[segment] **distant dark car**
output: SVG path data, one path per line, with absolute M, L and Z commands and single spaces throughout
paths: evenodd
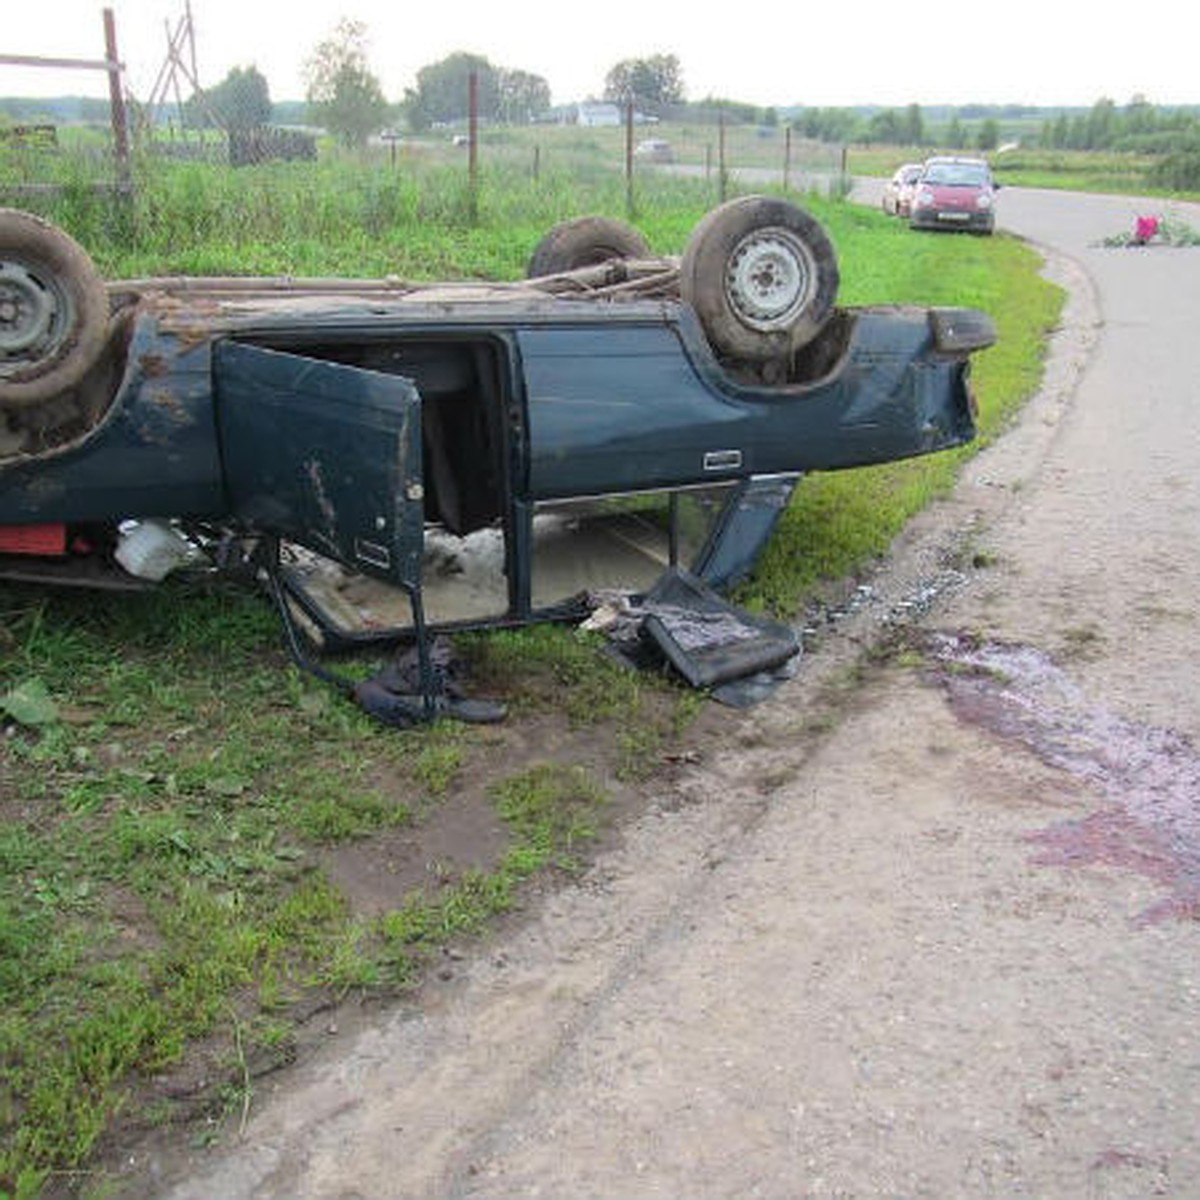
M 315 563 L 391 585 L 405 619 L 373 616 L 376 633 L 406 630 L 428 661 L 428 630 L 547 620 L 578 612 L 580 590 L 600 584 L 644 589 L 669 562 L 720 588 L 750 571 L 802 473 L 890 461 L 958 445 L 974 437 L 968 358 L 995 338 L 989 318 L 970 309 L 835 308 L 838 268 L 828 236 L 804 210 L 772 197 L 743 197 L 714 210 L 696 227 L 681 259 L 649 257 L 640 233 L 599 216 L 562 223 L 536 247 L 525 282 L 412 285 L 393 280 L 153 279 L 103 284 L 85 252 L 59 229 L 23 212 L 0 209 L 0 575 L 34 582 L 145 587 L 179 565 L 266 580 L 301 666 L 299 614 L 335 640 L 359 635 L 310 588 Z M 425 713 L 437 708 L 434 677 L 423 668 Z
M 884 213 L 895 216 L 908 217 L 910 213 L 912 196 L 915 185 L 922 172 L 922 165 L 918 163 L 908 163 L 898 168 L 884 186 L 881 202 Z
M 995 222 L 995 196 L 998 189 L 986 160 L 973 158 L 935 157 L 926 161 L 921 175 L 915 186 L 909 220 L 913 229 L 960 229 L 982 234 L 992 234 Z

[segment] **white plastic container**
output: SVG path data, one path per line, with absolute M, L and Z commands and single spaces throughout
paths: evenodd
M 114 557 L 123 569 L 136 577 L 158 583 L 173 570 L 192 560 L 197 552 L 187 539 L 166 521 L 147 520 L 122 528 Z

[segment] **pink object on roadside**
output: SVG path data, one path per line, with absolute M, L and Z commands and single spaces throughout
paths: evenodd
M 1144 244 L 1156 236 L 1159 230 L 1159 220 L 1157 216 L 1137 216 L 1135 223 L 1135 241 L 1140 244 Z

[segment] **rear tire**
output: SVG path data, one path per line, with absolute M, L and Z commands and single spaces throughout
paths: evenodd
M 70 237 L 51 223 L 19 210 L 0 208 L 0 409 L 28 409 L 54 398 L 78 384 L 101 353 L 107 333 L 109 310 L 107 290 L 88 254 Z
M 730 359 L 753 363 L 784 359 L 815 338 L 832 313 L 840 280 L 834 247 L 818 222 L 799 207 L 773 197 L 751 196 L 731 201 L 710 212 L 693 230 L 681 262 L 680 288 L 682 299 L 695 310 L 715 352 Z
M 649 245 L 639 231 L 621 221 L 600 216 L 589 216 L 565 221 L 553 227 L 537 245 L 529 262 L 526 274 L 531 279 L 600 264 L 612 259 L 630 258 L 637 259 L 650 257 Z

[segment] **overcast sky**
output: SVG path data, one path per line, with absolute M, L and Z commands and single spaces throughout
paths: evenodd
M 1137 94 L 1162 105 L 1200 103 L 1195 38 L 1182 30 L 1196 19 L 1195 1 L 1111 8 L 1074 0 L 1004 0 L 997 4 L 901 0 L 764 0 L 720 5 L 714 0 L 448 0 L 191 0 L 200 81 L 210 87 L 235 66 L 256 66 L 267 78 L 273 100 L 304 98 L 304 62 L 343 16 L 367 25 L 372 67 L 390 101 L 400 100 L 421 67 L 460 50 L 481 54 L 496 66 L 526 70 L 546 78 L 556 104 L 600 94 L 608 70 L 621 59 L 670 53 L 680 60 L 687 99 L 717 96 L 768 106 L 809 106 L 999 103 L 1090 105 L 1104 96 L 1122 105 Z M 103 56 L 102 5 L 94 0 L 4 0 L 0 53 L 93 58 Z M 147 99 L 166 55 L 167 33 L 185 13 L 185 0 L 111 0 L 130 91 Z M 82 72 L 0 66 L 0 95 L 105 94 L 104 76 Z

